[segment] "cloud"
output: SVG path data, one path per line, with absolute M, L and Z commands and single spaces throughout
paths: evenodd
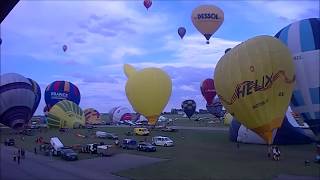
M 196 91 L 194 87 L 193 86 L 183 85 L 179 87 L 181 88 L 180 89 L 184 90 L 185 91 L 190 91 L 195 92 Z
M 319 17 L 319 1 L 262 1 L 248 1 L 249 4 L 258 9 L 262 11 L 264 11 L 281 19 L 281 20 L 294 21 L 300 20 L 300 19 L 308 17 Z
M 111 55 L 112 58 L 115 59 L 121 59 L 125 56 L 131 56 L 142 55 L 146 53 L 141 49 L 133 47 L 121 47 L 116 49 L 115 49 L 113 53 Z

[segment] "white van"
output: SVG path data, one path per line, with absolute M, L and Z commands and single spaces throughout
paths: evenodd
M 174 145 L 173 141 L 169 138 L 164 136 L 156 136 L 152 138 L 152 144 L 155 145 L 168 147 L 166 146 L 172 146 Z
M 50 139 L 50 143 L 53 148 L 53 154 L 55 155 L 59 155 L 60 153 L 61 148 L 65 147 L 64 146 L 58 137 L 53 137 Z
M 96 131 L 96 137 L 101 138 L 106 138 L 107 137 L 107 133 L 103 131 Z

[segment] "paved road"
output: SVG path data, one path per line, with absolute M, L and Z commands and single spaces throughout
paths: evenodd
M 126 154 L 119 154 L 109 157 L 98 158 L 69 162 L 58 160 L 54 160 L 42 155 L 36 155 L 26 151 L 26 159 L 21 161 L 21 162 L 18 166 L 18 163 L 13 161 L 12 156 L 14 151 L 18 150 L 12 147 L 8 147 L 1 145 L 1 168 L 0 170 L 1 174 L 0 179 L 7 180 L 37 180 L 50 179 L 54 180 L 58 179 L 63 180 L 107 180 L 125 180 L 126 178 L 113 175 L 111 173 L 152 163 L 163 161 L 162 159 Z

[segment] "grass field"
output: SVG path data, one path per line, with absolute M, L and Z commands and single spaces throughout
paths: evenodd
M 304 161 L 308 160 L 312 161 L 315 156 L 315 149 L 314 145 L 302 145 L 280 146 L 282 154 L 282 159 L 279 163 L 266 158 L 266 146 L 260 145 L 241 144 L 238 150 L 236 144 L 228 141 L 228 132 L 218 131 L 180 130 L 177 132 L 162 132 L 155 129 L 150 136 L 144 137 L 133 137 L 138 140 L 150 139 L 155 135 L 166 135 L 173 139 L 175 143 L 175 147 L 157 147 L 157 152 L 153 153 L 147 153 L 134 150 L 125 150 L 119 149 L 119 153 L 123 152 L 167 159 L 167 161 L 138 168 L 128 170 L 116 173 L 118 175 L 136 179 L 232 179 L 236 178 L 241 179 L 270 179 L 275 176 L 281 174 L 320 176 L 320 166 L 313 163 L 309 166 L 304 166 Z M 73 130 L 69 133 L 60 133 L 55 130 L 50 130 L 46 133 L 37 133 L 37 136 L 43 136 L 48 142 L 50 137 L 58 136 L 65 145 L 82 144 L 102 141 L 90 136 L 96 129 L 92 131 L 83 129 L 81 130 Z M 35 136 L 26 136 L 24 141 L 19 140 L 18 136 L 10 134 L 8 129 L 1 129 L 1 138 L 2 142 L 7 136 L 16 137 L 17 147 L 23 147 L 33 152 Z M 133 128 L 113 128 L 109 127 L 99 129 L 118 134 L 121 139 L 125 137 L 124 133 L 128 131 L 132 131 Z M 80 154 L 80 159 L 95 158 L 88 154 Z M 90 137 L 82 138 L 76 136 L 76 132 Z M 112 140 L 101 140 L 106 143 L 113 143 Z

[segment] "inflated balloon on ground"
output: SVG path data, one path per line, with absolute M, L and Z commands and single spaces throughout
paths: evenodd
M 217 93 L 225 108 L 244 125 L 258 134 L 268 143 L 271 143 L 273 130 L 280 127 L 289 104 L 295 80 L 295 76 L 294 65 L 291 59 L 291 55 L 289 50 L 282 42 L 275 38 L 270 36 L 257 36 L 242 43 L 233 48 L 220 59 L 215 69 L 214 77 L 215 81 L 215 86 Z
M 171 95 L 172 89 L 172 83 L 171 79 L 167 74 L 167 73 L 162 70 L 158 68 L 146 68 L 139 71 L 135 70 L 133 66 L 126 64 L 124 66 L 124 71 L 128 79 L 126 83 L 125 89 L 126 91 L 126 95 L 130 103 L 135 111 L 145 116 L 148 120 L 149 124 L 153 125 L 157 122 L 158 117 L 163 110 L 167 104 Z
M 275 37 L 279 38 L 290 50 L 292 54 L 292 58 L 295 65 L 296 74 L 297 78 L 295 86 L 291 100 L 291 107 L 294 112 L 299 113 L 304 120 L 310 127 L 314 133 L 320 135 L 320 75 L 319 77 L 320 69 L 320 18 L 310 18 L 295 22 L 285 27 L 276 34 Z
M 23 76 L 19 74 L 13 73 L 9 73 L 1 75 L 0 84 L 0 123 L 1 123 L 14 129 L 22 129 L 24 125 L 28 123 L 38 105 L 38 100 L 40 99 L 40 95 L 38 98 L 38 92 L 36 95 L 35 93 L 33 84 L 28 79 Z
M 78 105 L 71 101 L 66 100 L 62 100 L 53 106 L 50 110 L 47 116 L 47 121 L 49 128 L 80 128 L 81 126 L 85 126 L 85 117 L 84 113 L 80 107 Z

